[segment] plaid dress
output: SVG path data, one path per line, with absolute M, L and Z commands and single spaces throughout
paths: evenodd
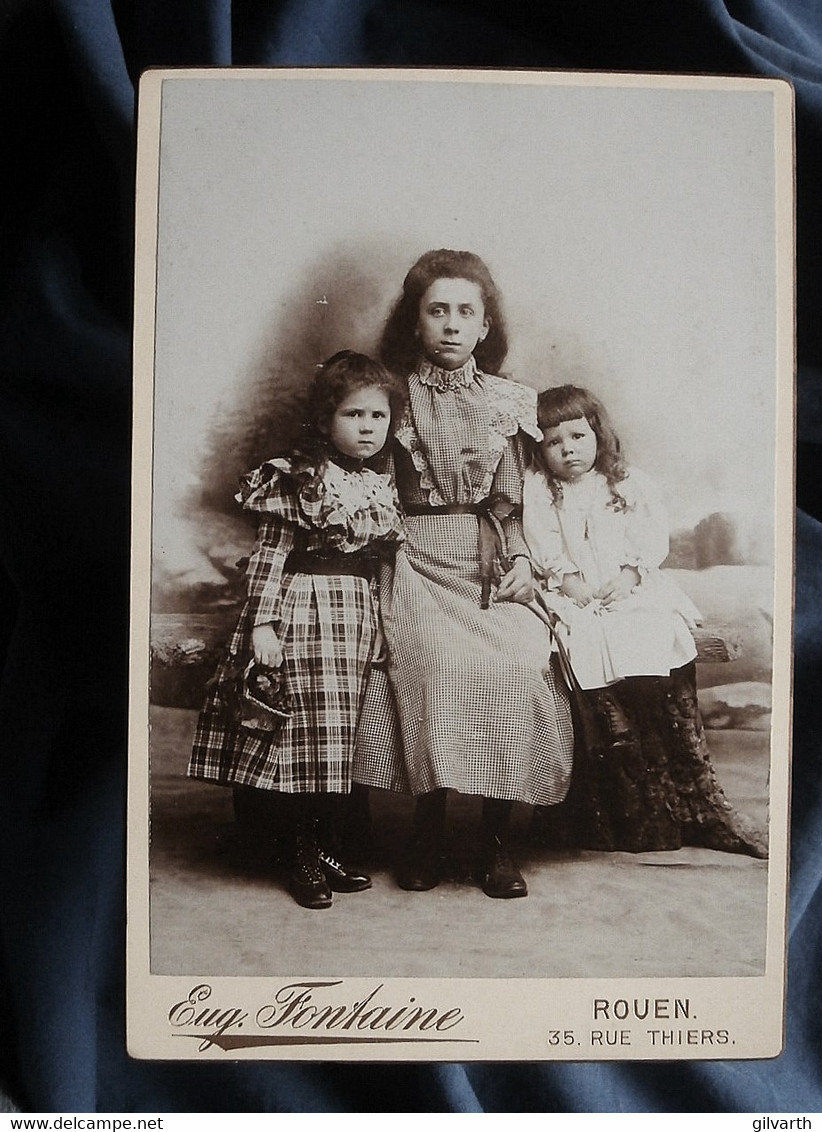
M 355 553 L 378 543 L 394 543 L 402 537 L 395 492 L 389 477 L 349 462 L 330 460 L 321 468 L 293 459 L 274 459 L 244 477 L 238 499 L 248 511 L 259 515 L 257 539 L 247 567 L 247 600 L 199 717 L 188 772 L 191 777 L 226 785 L 241 785 L 290 793 L 350 791 L 354 735 L 376 637 L 375 584 L 363 575 L 294 572 L 287 564 L 290 553 Z M 286 684 L 294 702 L 294 711 L 277 732 L 269 733 L 238 728 L 232 709 L 235 673 L 251 656 L 251 634 L 254 626 L 271 622 L 283 648 Z
M 405 539 L 393 571 L 384 569 L 381 581 L 381 608 L 389 655 L 389 680 L 378 668 L 373 671 L 360 720 L 353 778 L 366 785 L 424 793 L 441 787 L 469 794 L 541 804 L 559 803 L 566 794 L 570 776 L 573 734 L 567 692 L 552 670 L 550 633 L 535 614 L 520 603 L 500 602 L 481 609 L 481 582 L 478 555 L 478 521 L 474 514 L 408 514 Z M 519 505 L 525 464 L 523 431 L 538 439 L 534 393 L 522 385 L 478 372 L 472 358 L 460 371 L 442 371 L 425 363 L 409 379 L 409 407 L 397 431 L 397 479 L 401 500 L 408 508 L 479 502 L 498 492 Z M 528 555 L 517 515 L 503 521 L 508 556 Z

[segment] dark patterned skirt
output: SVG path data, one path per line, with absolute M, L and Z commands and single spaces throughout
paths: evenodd
M 345 793 L 350 790 L 354 738 L 376 636 L 376 619 L 368 579 L 355 575 L 296 574 L 285 594 L 280 622 L 274 626 L 284 650 L 285 683 L 293 701 L 294 711 L 275 732 L 253 731 L 237 726 L 234 689 L 237 670 L 251 655 L 251 627 L 245 610 L 213 682 L 198 721 L 188 772 L 191 777 L 224 785 L 245 786 L 288 793 L 317 792 Z

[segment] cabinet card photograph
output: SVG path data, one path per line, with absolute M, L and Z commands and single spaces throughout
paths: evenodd
M 550 71 L 234 69 L 148 71 L 141 79 L 138 135 L 129 820 L 128 1043 L 132 1056 L 164 1059 L 477 1060 L 773 1058 L 782 1050 L 788 853 L 793 549 L 793 106 L 791 86 L 778 80 Z

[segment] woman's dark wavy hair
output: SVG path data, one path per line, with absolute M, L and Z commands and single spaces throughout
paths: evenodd
M 380 362 L 366 355 L 349 350 L 343 350 L 334 354 L 319 366 L 309 389 L 306 411 L 306 422 L 300 446 L 308 454 L 315 454 L 327 448 L 327 435 L 334 413 L 347 396 L 359 389 L 376 387 L 384 391 L 388 399 L 391 415 L 389 434 L 393 433 L 405 404 L 406 390 L 403 383 Z
M 611 490 L 612 506 L 617 510 L 624 510 L 628 504 L 616 486 L 626 478 L 627 470 L 621 451 L 621 445 L 603 405 L 599 399 L 587 389 L 568 384 L 547 389 L 539 394 L 537 401 L 537 418 L 540 428 L 544 431 L 565 422 L 585 417 L 597 439 L 597 454 L 594 466 L 605 478 Z M 535 454 L 535 463 L 545 476 L 556 502 L 562 499 L 562 482 L 552 475 L 545 465 L 538 447 Z
M 489 326 L 486 338 L 475 347 L 475 359 L 481 370 L 497 375 L 508 351 L 508 341 L 500 294 L 488 269 L 480 257 L 471 252 L 439 249 L 429 251 L 420 257 L 405 276 L 402 293 L 390 314 L 382 335 L 379 354 L 384 363 L 395 373 L 405 376 L 413 370 L 419 360 L 419 348 L 415 335 L 419 317 L 421 299 L 430 285 L 439 278 L 466 279 L 479 285 Z

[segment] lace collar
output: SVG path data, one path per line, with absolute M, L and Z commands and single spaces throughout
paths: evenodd
M 420 362 L 416 371 L 421 383 L 440 392 L 467 387 L 472 384 L 477 373 L 477 367 L 473 356 L 470 356 L 463 366 L 454 370 L 445 369 L 434 365 L 425 359 Z

